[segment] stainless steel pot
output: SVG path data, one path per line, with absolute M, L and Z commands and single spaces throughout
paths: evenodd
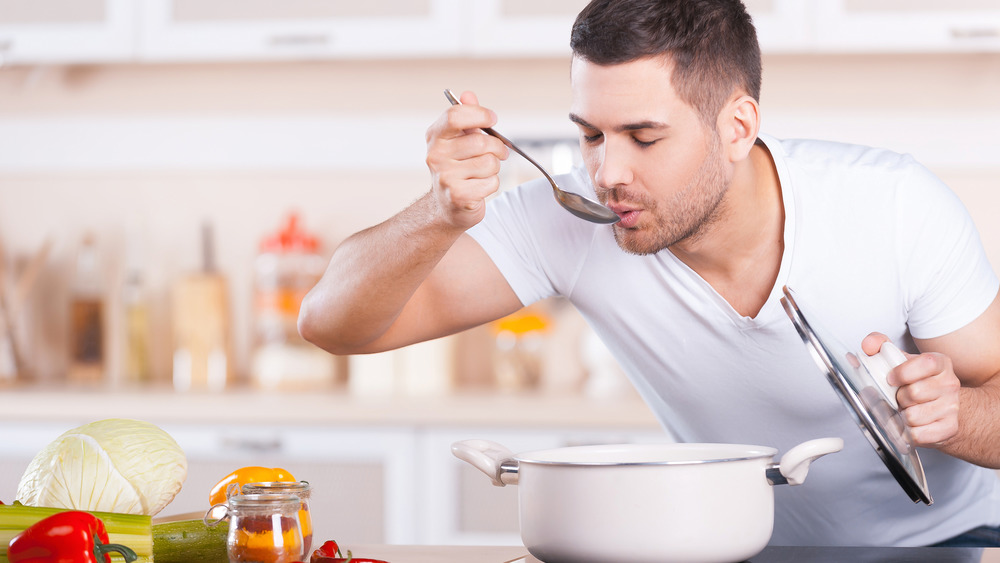
M 452 445 L 453 454 L 484 472 L 497 486 L 518 485 L 521 540 L 532 555 L 546 563 L 720 563 L 744 561 L 763 550 L 772 534 L 774 501 L 772 484 L 801 484 L 813 460 L 843 448 L 841 438 L 823 438 L 802 443 L 786 452 L 775 464 L 776 448 L 730 444 L 632 444 L 571 447 L 515 454 L 502 445 L 486 440 L 465 440 Z

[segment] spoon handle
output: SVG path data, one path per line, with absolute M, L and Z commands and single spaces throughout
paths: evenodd
M 542 173 L 547 180 L 555 186 L 554 181 L 541 165 L 524 152 L 511 141 L 500 133 L 489 127 L 480 129 L 485 133 L 498 139 L 509 148 L 524 158 Z M 450 89 L 445 89 L 444 93 L 446 97 L 452 105 L 462 105 L 458 99 Z

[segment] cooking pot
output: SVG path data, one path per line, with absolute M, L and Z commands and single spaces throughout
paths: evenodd
M 454 455 L 481 470 L 498 486 L 518 484 L 520 530 L 523 543 L 532 555 L 546 563 L 673 563 L 720 563 L 744 561 L 763 550 L 772 534 L 774 499 L 771 485 L 802 483 L 813 460 L 843 448 L 841 438 L 824 438 L 804 442 L 786 452 L 777 463 L 772 461 L 778 450 L 763 446 L 701 443 L 597 445 L 569 447 L 515 454 L 502 445 L 486 440 L 464 440 L 451 445 Z

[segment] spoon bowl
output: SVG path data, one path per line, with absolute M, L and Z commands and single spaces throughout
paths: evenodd
M 509 148 L 520 155 L 540 171 L 552 187 L 554 196 L 558 203 L 572 214 L 582 219 L 599 224 L 612 224 L 618 222 L 620 218 L 613 211 L 601 204 L 578 194 L 566 191 L 560 188 L 555 181 L 544 168 L 508 139 L 491 128 L 482 128 L 483 132 L 500 140 Z M 444 93 L 453 106 L 462 104 L 450 89 L 446 89 Z

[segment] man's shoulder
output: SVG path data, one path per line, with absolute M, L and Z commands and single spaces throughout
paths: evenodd
M 762 136 L 765 144 L 775 156 L 792 165 L 815 170 L 853 170 L 899 172 L 921 167 L 911 155 L 884 148 L 852 143 L 828 140 L 792 138 L 784 139 Z

